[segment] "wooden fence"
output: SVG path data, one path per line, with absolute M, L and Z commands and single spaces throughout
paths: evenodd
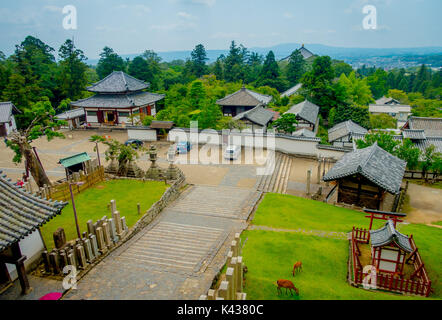
M 431 292 L 431 282 L 426 271 L 421 257 L 412 236 L 411 237 L 410 243 L 414 251 L 410 256 L 414 259 L 413 264 L 415 271 L 412 276 L 408 279 L 397 277 L 393 275 L 377 274 L 377 279 L 376 286 L 378 290 L 384 290 L 397 293 L 417 295 L 428 297 Z M 364 267 L 361 263 L 359 257 L 361 253 L 357 243 L 369 244 L 369 230 L 353 228 L 351 236 L 351 259 L 353 274 L 352 273 L 353 279 L 349 279 L 353 285 L 358 286 L 363 285 L 363 281 L 366 276 L 363 272 Z
M 425 179 L 425 176 L 422 171 L 408 170 L 405 173 L 404 178 L 407 179 L 421 180 Z M 426 176 L 428 180 L 437 181 L 442 181 L 442 176 L 440 176 L 436 173 L 432 172 L 428 172 L 426 175 Z
M 243 283 L 244 279 L 243 266 L 243 259 L 240 255 L 241 248 L 240 241 L 240 233 L 235 234 L 235 240 L 231 244 L 231 249 L 228 254 L 227 263 L 227 268 L 225 276 L 226 280 L 221 282 L 218 289 L 214 290 L 212 289 L 208 291 L 207 295 L 202 295 L 198 300 L 246 300 L 247 296 L 243 291 Z
M 104 166 L 103 168 L 102 166 L 97 168 L 88 174 L 87 175 L 81 172 L 73 175 L 71 183 L 74 182 L 80 184 L 72 184 L 72 191 L 74 195 L 78 194 L 95 185 L 105 180 Z M 69 187 L 69 183 L 67 181 L 62 183 L 56 184 L 52 186 L 46 186 L 39 189 L 36 193 L 36 195 L 45 199 L 51 199 L 55 201 L 70 201 L 71 197 Z

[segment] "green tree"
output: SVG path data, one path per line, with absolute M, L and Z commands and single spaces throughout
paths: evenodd
M 224 78 L 224 67 L 223 62 L 224 56 L 221 56 L 216 60 L 213 71 L 214 74 L 218 80 L 223 80 Z
M 61 73 L 61 80 L 60 87 L 63 95 L 72 100 L 77 100 L 82 98 L 82 92 L 86 86 L 88 80 L 86 74 L 87 66 L 84 62 L 86 58 L 83 52 L 75 47 L 73 41 L 68 39 L 59 49 L 59 55 L 62 60 L 60 61 Z
M 413 170 L 417 168 L 419 163 L 419 160 L 421 153 L 420 149 L 416 147 L 410 139 L 405 139 L 402 144 L 401 143 L 395 152 L 396 156 L 406 161 L 408 169 Z
M 341 75 L 337 84 L 340 88 L 339 92 L 342 93 L 340 99 L 350 104 L 355 104 L 361 106 L 365 106 L 374 101 L 371 91 L 366 79 L 357 78 L 355 73 L 353 70 L 348 77 L 344 74 Z
M 56 130 L 57 127 L 67 124 L 63 121 L 56 121 L 52 119 L 56 113 L 47 97 L 32 105 L 29 109 L 25 109 L 25 114 L 27 118 L 32 120 L 26 128 L 26 129 L 15 132 L 11 134 L 7 143 L 8 147 L 12 149 L 15 153 L 13 160 L 16 163 L 21 163 L 24 157 L 26 165 L 38 186 L 51 185 L 51 183 L 46 173 L 37 158 L 31 146 L 32 142 L 45 135 L 48 141 L 50 141 L 56 137 L 64 138 L 64 135 Z
M 275 59 L 275 55 L 274 55 L 273 51 L 270 51 L 267 56 L 264 62 L 264 63 L 260 76 L 260 81 L 261 83 L 266 81 L 267 80 L 276 80 L 280 75 L 280 70 L 278 65 Z
M 100 79 L 104 78 L 110 74 L 115 71 L 125 71 L 125 62 L 118 54 L 114 52 L 114 50 L 106 46 L 100 54 L 100 59 L 97 65 L 97 73 Z
M 202 77 L 202 76 L 208 72 L 206 62 L 208 60 L 206 51 L 203 45 L 199 43 L 191 53 L 192 69 L 194 75 L 198 78 Z
M 354 70 L 353 70 L 352 66 L 342 61 L 340 61 L 333 64 L 333 67 L 335 71 L 335 75 L 339 77 L 343 74 L 344 74 L 348 77 Z
M 298 124 L 298 120 L 297 122 L 296 117 L 294 114 L 283 114 L 280 118 L 275 121 L 272 125 L 274 127 L 280 132 L 291 134 L 295 131 L 296 131 L 296 124 Z
M 306 63 L 304 59 L 304 58 L 299 50 L 295 50 L 290 56 L 289 58 L 289 62 L 287 66 L 286 73 L 287 80 L 289 81 L 291 86 L 293 86 L 299 83 L 302 77 L 306 70 Z
M 367 77 L 367 82 L 370 87 L 371 90 L 375 99 L 378 99 L 382 97 L 387 94 L 388 90 L 387 77 L 388 77 L 387 72 L 381 69 L 376 69 L 376 71 L 371 75 Z
M 431 145 L 424 151 L 423 155 L 422 170 L 425 181 L 428 181 L 428 172 L 433 169 L 440 172 L 440 168 L 439 168 L 441 161 L 441 154 L 437 152 L 436 153 L 436 148 L 434 145 Z
M 370 120 L 371 128 L 376 129 L 393 129 L 397 128 L 397 119 L 396 119 L 391 116 L 387 114 L 380 114 L 378 115 L 370 115 Z
M 301 82 L 303 85 L 302 92 L 310 101 L 320 106 L 322 116 L 327 117 L 330 109 L 339 105 L 335 90 L 332 82 L 335 76 L 334 70 L 332 67 L 331 58 L 327 56 L 315 58 L 313 63 L 312 70 L 308 72 L 302 77 Z
M 230 48 L 229 54 L 227 56 L 225 60 L 224 77 L 226 81 L 230 82 L 234 82 L 244 80 L 244 63 L 247 56 L 247 49 L 242 46 L 243 45 L 237 46 L 235 42 L 236 41 L 232 41 Z

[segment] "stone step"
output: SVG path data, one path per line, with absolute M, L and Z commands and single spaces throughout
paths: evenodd
M 283 155 L 282 158 L 282 163 L 278 172 L 276 182 L 272 192 L 277 193 L 279 193 L 280 187 L 280 185 L 282 181 L 284 172 L 286 169 L 286 167 L 288 159 L 287 155 Z
M 151 257 L 155 259 L 163 260 L 180 261 L 184 264 L 193 265 L 197 264 L 201 259 L 201 256 L 198 257 L 184 256 L 183 255 L 171 252 L 157 252 L 150 250 L 147 251 L 143 250 L 138 250 L 135 248 L 131 248 L 127 250 L 126 254 L 131 255 L 133 255 Z
M 289 163 L 287 171 L 284 185 L 281 193 L 283 194 L 287 194 L 288 185 L 290 177 L 293 164 L 294 158 L 290 156 L 289 159 Z
M 273 192 L 278 174 L 279 174 L 280 168 L 282 164 L 283 157 L 281 153 L 278 153 L 275 169 L 268 185 L 265 189 L 266 192 Z
M 169 252 L 173 252 L 174 254 L 178 254 L 182 255 L 183 254 L 187 256 L 195 256 L 200 257 L 201 255 L 201 250 L 192 250 L 188 248 L 185 249 L 174 246 L 174 247 L 161 246 L 160 244 L 144 246 L 143 244 L 137 244 L 132 247 L 141 250 L 147 250 L 151 252 L 157 252 L 161 253 L 165 251 L 166 250 Z

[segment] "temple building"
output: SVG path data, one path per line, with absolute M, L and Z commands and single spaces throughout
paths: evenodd
M 375 143 L 373 146 L 345 154 L 343 158 L 337 162 L 333 168 L 324 176 L 323 180 L 327 182 L 335 181 L 338 194 L 337 202 L 353 205 L 364 208 L 387 211 L 395 211 L 397 208 L 406 166 L 406 162 L 392 155 L 381 148 Z
M 131 115 L 139 115 L 141 119 L 145 116 L 156 116 L 156 110 L 157 102 L 164 99 L 165 95 L 152 93 L 145 91 L 150 85 L 142 81 L 128 75 L 121 71 L 115 71 L 102 80 L 87 88 L 87 90 L 96 94 L 94 96 L 70 103 L 72 108 L 83 108 L 86 116 L 86 122 L 90 125 L 111 125 L 132 124 Z
M 272 123 L 275 116 L 275 112 L 269 109 L 264 108 L 261 104 L 256 107 L 248 111 L 242 113 L 236 116 L 233 120 L 239 120 L 244 122 L 247 128 L 252 130 L 254 132 L 259 130 L 266 131 L 269 124 Z
M 285 114 L 292 114 L 296 115 L 296 118 L 298 122 L 297 127 L 299 129 L 303 129 L 301 128 L 308 129 L 316 134 L 319 127 L 319 114 L 320 108 L 316 105 L 307 100 L 291 107 Z
M 29 293 L 31 289 L 27 278 L 26 271 L 33 263 L 38 263 L 42 253 L 45 249 L 44 243 L 40 233 L 39 228 L 61 213 L 62 210 L 68 203 L 48 201 L 30 194 L 12 184 L 0 170 L 0 283 L 0 290 L 10 285 L 15 278 L 19 279 L 23 294 Z
M 356 123 L 351 120 L 347 120 L 349 121 L 342 122 L 334 126 L 330 129 L 328 131 L 329 142 L 334 146 L 339 147 L 345 147 L 352 148 L 354 140 L 362 139 L 368 132 L 368 130 L 362 127 Z
M 224 116 L 228 116 L 235 117 L 240 114 L 253 109 L 260 105 L 265 107 L 273 100 L 273 96 L 264 95 L 245 88 L 244 86 L 242 89 L 217 101 L 217 104 L 221 106 L 222 110 Z
M 15 116 L 16 114 L 20 114 L 21 112 L 16 108 L 12 102 L 0 102 L 0 137 L 4 137 L 8 135 L 12 132 L 17 129 L 16 125 Z

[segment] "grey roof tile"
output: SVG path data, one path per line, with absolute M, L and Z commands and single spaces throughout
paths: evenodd
M 121 71 L 115 71 L 100 81 L 91 86 L 87 88 L 89 92 L 102 93 L 122 93 L 135 92 L 143 90 L 148 88 L 149 84 L 135 78 Z
M 371 243 L 373 247 L 380 247 L 388 245 L 393 242 L 406 252 L 411 253 L 413 250 L 411 246 L 409 237 L 401 233 L 395 229 L 393 221 L 389 220 L 383 228 L 378 230 L 370 231 L 370 235 Z
M 29 194 L 11 184 L 4 176 L 0 176 L 0 252 L 9 246 L 23 239 L 60 213 L 67 203 L 55 202 L 47 201 Z
M 85 115 L 85 113 L 84 109 L 80 108 L 76 108 L 78 109 L 69 110 L 60 114 L 56 115 L 55 118 L 61 120 L 68 120 L 80 117 Z
M 342 122 L 329 129 L 328 134 L 329 138 L 329 142 L 332 142 L 337 140 L 350 134 L 351 136 L 364 135 L 368 133 L 368 130 L 359 125 L 351 120 L 347 120 L 349 121 Z
M 392 155 L 381 148 L 376 144 L 367 148 L 354 151 L 344 155 L 342 159 L 338 161 L 335 165 L 324 177 L 324 181 L 331 181 L 336 180 L 356 174 L 360 174 L 375 184 L 387 191 L 393 194 L 399 194 L 406 167 L 406 162 Z
M 233 119 L 238 120 L 248 120 L 256 124 L 263 126 L 267 126 L 270 121 L 274 118 L 274 112 L 268 109 L 265 109 L 262 105 L 258 105 L 258 106 L 248 111 L 239 114 Z
M 138 93 L 124 94 L 98 94 L 94 96 L 81 100 L 70 103 L 74 107 L 103 108 L 110 108 L 115 109 L 137 107 L 145 106 L 163 99 L 166 95 L 146 92 L 136 92 Z
M 404 128 L 408 129 L 417 130 L 425 130 L 425 134 L 428 136 L 438 137 L 442 137 L 442 118 L 433 118 L 415 117 L 411 117 L 408 121 Z
M 304 101 L 291 107 L 285 114 L 294 114 L 308 122 L 314 125 L 315 125 L 317 121 L 320 108 L 316 105 L 307 100 Z
M 242 89 L 217 101 L 217 104 L 223 106 L 243 106 L 254 107 L 260 104 L 268 105 L 274 98 L 271 96 L 261 94 L 245 88 L 244 86 Z

